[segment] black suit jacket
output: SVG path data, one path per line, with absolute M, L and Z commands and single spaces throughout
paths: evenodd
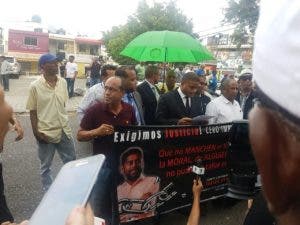
M 243 112 L 243 119 L 248 119 L 248 115 L 251 109 L 253 108 L 254 104 L 254 100 L 256 97 L 256 93 L 253 91 L 251 91 L 245 103 L 244 109 Z M 240 93 L 239 91 L 236 98 L 236 99 L 239 103 L 241 107 L 241 102 Z
M 143 81 L 137 88 L 137 90 L 141 96 L 143 104 L 144 110 L 144 116 L 145 124 L 148 125 L 155 125 L 155 114 L 157 106 L 157 101 L 154 93 L 153 92 L 153 91 L 149 85 L 146 81 Z M 157 89 L 158 93 L 160 92 Z
M 203 109 L 202 105 L 203 105 L 199 96 L 195 96 L 191 98 L 191 114 L 189 115 L 179 94 L 177 90 L 174 90 L 162 95 L 159 100 L 158 103 L 156 115 L 156 120 L 159 124 L 168 125 L 176 125 L 179 119 L 183 118 L 184 117 L 192 117 L 190 118 L 200 115 L 204 115 L 205 113 L 205 109 Z

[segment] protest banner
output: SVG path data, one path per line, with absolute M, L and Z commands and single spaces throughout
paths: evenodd
M 196 175 L 191 172 L 192 166 L 200 163 L 205 169 L 205 175 L 201 177 L 204 187 L 201 197 L 201 201 L 205 201 L 222 196 L 227 192 L 228 179 L 227 162 L 226 158 L 228 147 L 229 134 L 232 123 L 222 124 L 202 126 L 152 126 L 130 127 L 117 127 L 114 136 L 114 157 L 117 167 L 115 172 L 116 176 L 119 212 L 121 223 L 151 217 L 158 213 L 163 214 L 179 208 L 182 208 L 190 205 L 192 201 L 192 182 Z

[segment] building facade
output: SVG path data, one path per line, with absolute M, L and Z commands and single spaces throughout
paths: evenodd
M 38 73 L 38 60 L 41 54 L 47 53 L 49 48 L 49 40 L 48 33 L 40 32 L 27 31 L 15 30 L 9 30 L 8 39 L 8 56 L 14 56 L 19 63 L 21 67 L 22 73 L 29 74 L 34 74 Z
M 0 54 L 14 58 L 21 65 L 21 74 L 40 74 L 38 66 L 38 60 L 41 55 L 49 52 L 56 55 L 60 60 L 67 59 L 71 55 L 75 55 L 75 61 L 78 65 L 78 77 L 84 77 L 86 69 L 91 63 L 93 57 L 98 57 L 102 55 L 101 48 L 102 41 L 96 38 L 82 37 L 77 37 L 73 35 L 63 34 L 54 34 L 55 31 L 49 31 L 46 27 L 39 23 L 33 22 L 23 22 L 16 24 L 5 24 L 5 26 L 0 26 Z
M 213 36 L 207 37 L 207 48 L 212 52 L 218 63 L 218 68 L 222 68 L 226 69 L 231 68 L 235 70 L 239 68 L 251 67 L 252 62 L 253 44 L 253 37 L 248 38 L 239 46 L 233 43 L 231 34 L 219 34 Z
M 75 57 L 75 61 L 78 65 L 78 77 L 84 77 L 86 73 L 86 68 L 90 66 L 93 57 L 99 57 L 101 54 L 101 40 L 94 39 L 85 37 L 76 37 L 68 35 L 53 34 L 49 34 L 49 52 L 58 56 L 61 60 L 66 59 L 66 61 L 71 54 Z

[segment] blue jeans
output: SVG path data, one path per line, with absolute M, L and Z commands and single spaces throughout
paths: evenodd
M 75 79 L 70 78 L 66 78 L 67 84 L 67 86 L 69 98 L 72 97 L 73 97 L 74 93 L 74 87 Z
M 3 89 L 6 91 L 9 91 L 9 74 L 4 74 L 6 75 L 2 75 L 0 76 L 1 78 L 1 84 L 3 85 Z
M 90 78 L 90 83 L 89 87 L 91 87 L 96 84 L 100 83 L 100 79 L 98 78 Z
M 7 221 L 13 222 L 14 220 L 12 215 L 7 205 L 4 193 L 4 185 L 2 173 L 2 165 L 0 162 L 0 224 Z
M 51 171 L 51 166 L 55 152 L 56 149 L 60 157 L 64 164 L 68 162 L 76 159 L 74 142 L 72 137 L 71 136 L 70 140 L 64 132 L 62 134 L 61 141 L 58 143 L 43 143 L 38 141 L 38 154 L 40 161 L 41 174 L 43 189 L 47 190 L 50 186 L 53 180 L 52 178 Z

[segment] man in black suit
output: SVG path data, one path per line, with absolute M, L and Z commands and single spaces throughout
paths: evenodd
M 145 81 L 138 86 L 137 90 L 140 94 L 142 99 L 144 110 L 144 115 L 145 123 L 148 125 L 155 125 L 155 114 L 157 106 L 157 102 L 159 98 L 159 91 L 155 84 L 157 84 L 160 76 L 158 67 L 153 65 L 149 65 L 146 69 L 145 74 Z
M 199 115 L 203 115 L 206 113 L 201 106 L 201 99 L 195 95 L 199 87 L 199 77 L 193 72 L 187 72 L 182 78 L 180 87 L 176 90 L 171 91 L 161 96 L 158 103 L 156 115 L 156 119 L 159 124 L 170 125 L 192 125 L 192 118 Z
M 115 75 L 115 76 L 119 77 L 123 79 L 125 92 L 126 92 L 122 99 L 122 101 L 123 101 L 133 106 L 134 110 L 135 110 L 135 114 L 138 125 L 145 125 L 144 114 L 143 107 L 143 103 L 140 94 L 136 91 L 137 87 L 137 76 L 134 67 L 128 66 L 122 66 L 116 70 Z
M 239 91 L 236 97 L 237 102 L 238 101 L 243 112 L 243 119 L 248 119 L 248 115 L 251 109 L 253 108 L 254 104 L 253 100 L 256 98 L 255 93 L 253 90 L 252 75 L 252 71 L 248 69 L 244 69 L 239 77 L 238 82 L 239 87 Z

